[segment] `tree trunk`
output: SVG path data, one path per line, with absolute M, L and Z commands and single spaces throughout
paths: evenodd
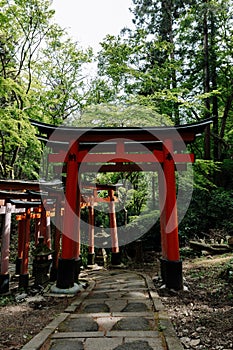
M 204 10 L 203 31 L 203 51 L 204 65 L 203 69 L 204 81 L 204 93 L 209 93 L 210 91 L 210 79 L 209 58 L 209 45 L 208 24 L 208 15 L 207 17 L 208 10 L 207 8 L 208 0 L 204 0 L 205 9 Z M 205 133 L 205 143 L 204 158 L 207 159 L 211 159 L 210 144 L 210 127 L 207 127 Z M 209 118 L 210 116 L 210 98 L 206 96 L 205 103 L 205 118 Z
M 218 98 L 216 95 L 212 97 L 212 101 L 213 125 L 214 140 L 213 151 L 214 160 L 216 161 L 220 160 L 220 145 L 219 132 L 219 128 L 218 123 L 219 125 L 218 104 Z M 215 19 L 212 11 L 211 16 L 211 68 L 211 74 L 212 90 L 217 90 L 217 75 L 216 68 L 217 64 L 216 49 L 215 47 L 216 43 L 216 30 Z

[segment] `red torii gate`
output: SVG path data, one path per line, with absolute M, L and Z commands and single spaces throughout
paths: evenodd
M 89 128 L 59 127 L 31 120 L 32 125 L 38 128 L 42 139 L 47 140 L 47 145 L 52 148 L 53 153 L 49 154 L 49 161 L 53 163 L 62 163 L 64 168 L 60 172 L 66 172 L 65 205 L 63 222 L 62 251 L 58 267 L 57 288 L 66 289 L 73 287 L 76 264 L 79 260 L 80 246 L 80 211 L 81 195 L 79 183 L 79 176 L 81 172 L 158 171 L 160 207 L 160 219 L 162 251 L 161 264 L 161 274 L 165 285 L 169 288 L 182 289 L 183 285 L 182 268 L 182 262 L 180 258 L 179 249 L 175 170 L 180 166 L 185 168 L 185 163 L 194 162 L 194 154 L 186 154 L 186 145 L 192 143 L 195 139 L 212 121 L 208 120 L 191 124 L 181 125 L 175 127 L 117 128 Z

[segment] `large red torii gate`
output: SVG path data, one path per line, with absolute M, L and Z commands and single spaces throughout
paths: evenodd
M 65 205 L 62 241 L 62 251 L 58 267 L 57 287 L 63 289 L 72 288 L 74 284 L 75 267 L 80 255 L 80 209 L 81 195 L 79 183 L 80 172 L 158 171 L 160 207 L 160 221 L 162 250 L 161 265 L 161 274 L 165 284 L 169 288 L 182 289 L 183 285 L 182 270 L 182 263 L 180 259 L 179 248 L 175 171 L 179 166 L 185 168 L 185 163 L 194 162 L 194 154 L 186 154 L 186 145 L 192 143 L 198 135 L 202 133 L 212 120 L 204 120 L 200 122 L 172 127 L 120 128 L 79 128 L 63 126 L 59 127 L 31 120 L 32 125 L 39 129 L 40 138 L 48 141 L 47 145 L 52 148 L 53 153 L 49 154 L 49 161 L 53 163 L 63 163 L 61 172 L 66 172 Z

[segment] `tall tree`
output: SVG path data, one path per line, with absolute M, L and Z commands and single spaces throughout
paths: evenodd
M 40 59 L 34 67 L 34 78 L 41 84 L 42 88 L 39 94 L 32 96 L 36 101 L 36 104 L 40 106 L 42 111 L 46 111 L 46 117 L 48 121 L 54 124 L 60 124 L 73 114 L 77 113 L 81 108 L 87 98 L 88 98 L 89 90 L 84 81 L 88 74 L 84 67 L 86 64 L 91 62 L 93 54 L 91 49 L 84 50 L 79 47 L 79 45 L 70 38 L 65 36 L 63 31 L 58 27 L 54 27 L 46 41 L 46 47 L 40 51 Z
M 10 1 L 0 0 L 1 9 L 0 20 L 1 27 L 0 36 L 0 165 L 0 177 L 6 178 L 11 177 L 37 177 L 40 160 L 40 146 L 36 139 L 34 130 L 29 121 L 29 117 L 59 124 L 71 114 L 76 113 L 85 99 L 88 92 L 83 83 L 83 65 L 91 61 L 91 50 L 83 51 L 73 42 L 59 26 L 53 23 L 54 10 L 51 10 L 51 0 L 14 0 Z
M 187 122 L 209 117 L 213 117 L 213 128 L 206 133 L 205 141 L 204 158 L 220 160 L 229 152 L 229 133 L 232 127 L 230 119 L 232 102 L 232 65 L 230 64 L 232 55 L 232 30 L 231 21 L 233 8 L 231 0 L 183 0 L 178 1 L 164 0 L 133 0 L 134 6 L 131 10 L 134 16 L 135 29 L 124 29 L 119 37 L 107 37 L 102 44 L 102 50 L 99 55 L 99 72 L 103 79 L 108 79 L 110 85 L 117 84 L 119 96 L 123 91 L 128 98 L 130 93 L 140 102 L 154 105 L 160 113 L 170 115 L 175 122 Z
M 0 48 L 0 88 L 1 92 L 0 105 L 0 177 L 15 177 L 16 167 L 18 176 L 26 164 L 17 165 L 17 161 L 19 157 L 25 155 L 28 145 L 32 143 L 33 134 L 28 131 L 30 127 L 27 114 L 29 105 L 28 96 L 32 81 L 32 65 L 33 59 L 39 46 L 42 42 L 49 29 L 48 21 L 52 16 L 54 12 L 49 9 L 50 1 L 31 0 L 29 1 L 19 0 L 11 1 L 1 0 L 1 8 L 2 10 L 0 18 L 1 25 Z

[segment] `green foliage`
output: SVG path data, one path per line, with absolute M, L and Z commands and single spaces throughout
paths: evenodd
M 136 126 L 140 127 L 147 126 L 153 126 L 157 125 L 161 126 L 168 125 L 172 125 L 171 120 L 167 117 L 158 114 L 155 109 L 148 107 L 140 105 L 122 104 L 112 104 L 103 104 L 88 106 L 83 110 L 81 116 L 72 121 L 72 124 L 78 126 L 84 126 L 95 127 L 99 126 L 104 127 L 125 127 Z
M 129 241 L 129 237 L 132 237 L 132 242 L 137 238 L 142 239 L 144 248 L 147 248 L 159 250 L 160 246 L 160 236 L 159 215 L 159 211 L 151 211 L 150 213 L 144 212 L 137 216 L 132 216 L 128 224 L 122 228 L 120 227 L 118 231 L 122 241 L 124 241 L 124 236 L 127 237 L 127 241 Z
M 216 174 L 220 171 L 220 167 L 221 163 L 219 162 L 215 162 L 211 160 L 207 160 L 197 159 L 195 163 L 194 164 L 194 186 L 199 189 L 203 191 L 208 191 L 212 188 L 216 188 L 216 184 L 214 183 Z
M 77 43 L 73 42 L 70 38 L 66 38 L 59 27 L 55 26 L 54 27 L 46 41 L 46 46 L 40 53 L 40 61 L 35 64 L 34 71 L 34 76 L 41 85 L 41 91 L 37 96 L 32 90 L 32 98 L 42 111 L 46 111 L 46 117 L 49 122 L 57 125 L 65 121 L 70 115 L 77 114 L 85 100 L 85 96 L 87 93 L 84 83 L 85 75 L 83 69 L 84 64 L 90 63 L 92 59 L 92 50 L 90 49 L 85 51 L 80 48 Z
M 209 233 L 212 229 L 216 230 L 219 229 L 224 231 L 226 235 L 233 230 L 233 200 L 232 191 L 226 190 L 222 188 L 217 188 L 209 191 L 205 191 L 202 189 L 198 188 L 194 190 L 191 203 L 189 208 L 184 218 L 179 226 L 179 230 L 181 237 L 182 243 L 187 243 L 188 240 L 199 237 L 200 238 Z
M 13 303 L 14 301 L 14 296 L 12 295 L 8 295 L 10 296 L 0 296 L 0 305 L 1 307 L 6 306 Z
M 52 123 L 59 124 L 71 114 L 76 113 L 82 104 L 87 91 L 84 87 L 82 65 L 91 62 L 92 50 L 83 51 L 70 39 L 66 37 L 66 33 L 58 25 L 52 24 L 54 12 L 50 7 L 52 2 L 48 0 L 15 0 L 11 1 L 1 1 L 1 7 L 0 22 L 1 26 L 0 35 L 0 168 L 0 178 L 37 178 L 39 173 L 40 154 L 41 148 L 35 136 L 35 131 L 29 122 L 30 118 Z
M 111 97 L 120 100 L 134 99 L 139 103 L 152 106 L 161 114 L 169 115 L 175 124 L 197 120 L 208 117 L 213 117 L 213 129 L 211 135 L 212 143 L 205 137 L 205 157 L 219 161 L 226 157 L 230 157 L 233 125 L 232 120 L 232 105 L 233 101 L 232 88 L 233 67 L 230 63 L 233 49 L 232 34 L 232 15 L 233 9 L 231 0 L 224 1 L 220 0 L 208 1 L 196 0 L 176 1 L 134 0 L 131 10 L 134 16 L 133 21 L 135 27 L 131 29 L 124 28 L 119 36 L 107 36 L 101 44 L 102 48 L 98 56 L 99 75 L 108 86 Z

